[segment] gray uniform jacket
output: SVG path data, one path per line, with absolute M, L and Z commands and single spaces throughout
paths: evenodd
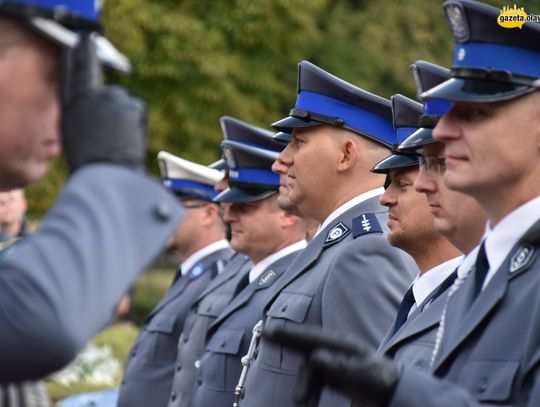
M 400 362 L 404 365 L 411 366 L 422 370 L 429 371 L 430 367 L 431 359 L 436 340 L 436 336 L 443 310 L 446 304 L 448 291 L 456 276 L 455 271 L 438 287 L 431 293 L 417 309 L 413 311 L 406 321 L 397 331 L 394 335 L 391 335 L 392 327 L 379 347 L 379 352 Z
M 508 257 L 479 296 L 472 302 L 474 286 L 474 273 L 470 273 L 461 286 L 450 299 L 448 307 L 442 346 L 434 368 L 435 378 L 414 369 L 405 368 L 391 403 L 391 407 L 434 406 L 522 406 L 535 407 L 540 406 L 540 290 L 540 220 L 511 251 Z
M 201 360 L 197 383 L 194 390 L 192 406 L 202 407 L 213 406 L 232 406 L 234 399 L 234 392 L 242 369 L 241 358 L 247 354 L 252 336 L 253 327 L 263 318 L 263 308 L 273 291 L 273 286 L 281 277 L 286 269 L 297 256 L 299 252 L 297 251 L 287 255 L 273 263 L 261 274 L 260 278 L 246 286 L 230 303 L 210 327 L 207 337 L 206 351 Z
M 208 329 L 212 323 L 231 301 L 236 291 L 239 281 L 248 273 L 252 265 L 248 257 L 237 252 L 231 259 L 221 274 L 211 281 L 208 286 L 198 297 L 192 306 L 186 319 L 183 332 L 179 339 L 173 382 L 170 394 L 169 406 L 190 406 L 192 394 L 197 375 L 196 361 L 197 364 L 205 349 L 205 340 Z
M 182 211 L 175 198 L 155 181 L 117 165 L 93 164 L 80 168 L 69 180 L 53 208 L 47 213 L 38 232 L 18 243 L 0 267 L 0 324 L 2 328 L 0 339 L 0 381 L 14 381 L 41 377 L 58 369 L 71 360 L 90 338 L 106 325 L 111 318 L 120 298 L 129 288 L 135 278 L 156 256 L 181 219 Z
M 126 367 L 117 405 L 121 407 L 154 406 L 166 406 L 169 398 L 174 372 L 178 340 L 183 329 L 186 316 L 193 302 L 202 291 L 232 254 L 231 249 L 223 249 L 210 254 L 197 263 L 186 273 L 177 278 L 163 298 L 146 319 L 139 335 L 132 346 Z
M 332 332 L 353 332 L 374 347 L 378 345 L 395 318 L 397 308 L 404 293 L 418 270 L 412 258 L 404 252 L 389 245 L 383 232 L 387 219 L 387 209 L 379 205 L 377 196 L 351 208 L 332 222 L 313 239 L 276 286 L 275 294 L 265 307 L 266 319 L 265 326 L 285 326 L 289 324 L 314 325 Z M 293 394 L 297 375 L 303 356 L 284 348 L 271 344 L 263 338 L 260 343 L 258 355 L 248 372 L 244 398 L 240 403 L 241 407 L 293 406 Z M 336 407 L 342 405 L 349 405 L 349 401 L 329 391 L 323 391 L 320 405 Z

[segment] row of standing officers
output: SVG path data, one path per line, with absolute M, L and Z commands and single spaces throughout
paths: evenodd
M 289 116 L 271 125 L 279 133 L 272 134 L 228 116 L 221 119 L 224 140 L 221 146 L 228 178 L 226 189 L 210 199 L 220 203 L 231 232 L 231 247 L 236 253 L 221 272 L 197 292 L 184 320 L 175 311 L 164 319 L 176 319 L 177 355 L 157 363 L 149 361 L 158 353 L 161 331 L 150 318 L 134 346 L 120 392 L 119 405 L 220 406 L 286 406 L 298 403 L 314 406 L 366 405 L 431 406 L 491 404 L 535 406 L 535 374 L 538 346 L 534 321 L 523 314 L 534 310 L 536 282 L 534 271 L 538 241 L 538 189 L 534 180 L 538 172 L 539 136 L 535 112 L 539 52 L 528 38 L 538 38 L 540 29 L 531 23 L 518 33 L 497 25 L 498 9 L 466 0 L 445 3 L 444 8 L 457 44 L 453 68 L 449 70 L 421 60 L 411 66 L 422 104 L 397 94 L 389 101 L 346 82 L 305 61 L 299 64 L 297 101 Z M 166 184 L 173 186 L 175 167 L 193 166 L 172 157 L 161 165 Z M 189 201 L 191 184 L 176 191 Z M 504 52 L 522 59 L 515 61 L 493 55 Z
M 11 1 L 0 3 L 3 56 L 6 72 L 21 76 L 21 82 L 2 74 L 0 85 L 7 95 L 1 134 L 5 144 L 0 177 L 3 188 L 21 187 L 40 178 L 60 144 L 57 122 L 61 122 L 63 148 L 72 175 L 57 204 L 44 220 L 40 233 L 14 247 L 2 264 L 1 282 L 3 327 L 1 381 L 6 382 L 38 378 L 65 363 L 103 323 L 138 271 L 148 263 L 184 215 L 184 220 L 170 241 L 184 260 L 169 291 L 148 317 L 131 351 L 118 401 L 118 406 L 287 406 L 298 402 L 313 406 L 377 405 L 382 406 L 510 405 L 534 406 L 540 403 L 538 380 L 537 267 L 540 162 L 539 100 L 540 28 L 531 22 L 518 31 L 497 25 L 497 9 L 468 0 L 448 1 L 443 6 L 457 46 L 451 71 L 420 60 L 412 68 L 422 104 L 396 94 L 390 101 L 352 85 L 305 61 L 299 65 L 297 101 L 289 116 L 273 124 L 276 134 L 224 116 L 221 172 L 163 152 L 158 156 L 164 184 L 176 198 L 144 175 L 144 107 L 120 88 L 99 85 L 99 63 L 126 71 L 130 64 L 104 38 L 80 33 L 96 29 L 98 2 L 63 2 L 62 7 L 45 0 Z M 89 300 L 99 290 L 101 303 L 88 308 Z M 230 243 L 225 239 L 226 223 L 230 229 Z

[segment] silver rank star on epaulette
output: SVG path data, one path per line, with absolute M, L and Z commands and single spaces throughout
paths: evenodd
M 325 241 L 324 246 L 328 246 L 336 243 L 340 241 L 350 233 L 350 229 L 345 225 L 341 222 L 328 231 Z

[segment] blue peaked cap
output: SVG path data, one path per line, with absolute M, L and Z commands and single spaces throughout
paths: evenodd
M 0 15 L 17 18 L 39 34 L 52 41 L 66 48 L 74 48 L 78 43 L 82 32 L 93 32 L 92 38 L 96 45 L 96 50 L 99 61 L 105 66 L 123 72 L 128 72 L 132 69 L 129 60 L 122 54 L 101 34 L 102 28 L 99 22 L 101 1 L 95 0 L 0 0 Z
M 525 22 L 521 29 L 500 27 L 497 20 L 501 10 L 482 3 L 470 0 L 449 0 L 442 5 L 455 41 L 453 65 L 451 72 L 452 78 L 436 87 L 423 93 L 422 97 L 428 99 L 432 98 L 470 102 L 492 102 L 508 100 L 527 94 L 538 89 L 540 84 L 534 82 L 540 77 L 540 24 L 533 22 Z
M 436 141 L 433 137 L 433 130 L 439 118 L 448 112 L 451 107 L 451 102 L 441 99 L 424 99 L 423 113 L 420 117 L 419 122 L 419 129 L 409 136 L 398 146 L 397 151 L 402 153 L 415 151 L 426 145 L 435 143 Z M 411 71 L 415 80 L 417 93 L 419 95 L 428 90 L 448 80 L 450 76 L 450 70 L 446 68 L 424 61 L 418 61 L 410 66 Z
M 90 21 L 97 22 L 99 17 L 100 12 L 99 5 L 101 2 L 93 0 L 6 0 L 1 3 L 25 6 L 32 6 L 47 11 L 55 13 L 62 13 L 71 15 L 72 17 L 85 19 Z
M 224 140 L 221 144 L 223 156 L 227 164 L 229 171 L 229 187 L 216 197 L 214 201 L 223 202 L 248 202 L 260 200 L 270 196 L 277 192 L 280 182 L 278 174 L 272 172 L 271 168 L 279 153 L 278 151 L 268 149 L 263 146 L 231 140 Z
M 391 97 L 393 120 L 395 131 L 395 141 L 393 150 L 393 154 L 377 163 L 371 170 L 371 172 L 383 174 L 388 174 L 391 169 L 414 167 L 418 166 L 418 154 L 405 154 L 396 152 L 396 148 L 405 138 L 409 136 L 417 130 L 419 119 L 423 112 L 423 105 L 400 94 L 396 94 Z
M 396 133 L 394 145 L 400 144 L 403 140 L 409 136 L 415 131 L 417 130 L 420 117 L 423 112 L 423 106 L 418 102 L 408 98 L 400 94 L 394 94 L 391 98 L 393 121 L 394 128 Z
M 220 120 L 224 140 L 235 141 L 265 149 L 280 152 L 282 151 L 285 145 L 282 141 L 273 138 L 273 132 L 250 124 L 230 116 L 222 116 Z
M 329 73 L 309 62 L 303 61 L 299 64 L 298 73 L 298 95 L 296 103 L 289 116 L 271 125 L 275 130 L 283 132 L 291 132 L 293 128 L 306 127 L 325 124 L 346 128 L 383 145 L 390 148 L 394 141 L 394 134 L 390 101 L 359 88 Z
M 157 158 L 164 186 L 182 198 L 191 198 L 209 201 L 213 200 L 217 194 L 214 189 L 214 186 L 224 175 L 218 170 L 187 160 L 164 151 L 158 153 Z

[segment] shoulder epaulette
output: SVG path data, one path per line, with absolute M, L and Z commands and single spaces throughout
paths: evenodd
M 365 213 L 353 219 L 352 227 L 353 231 L 353 238 L 366 234 L 373 233 L 383 233 L 382 228 L 374 213 Z

